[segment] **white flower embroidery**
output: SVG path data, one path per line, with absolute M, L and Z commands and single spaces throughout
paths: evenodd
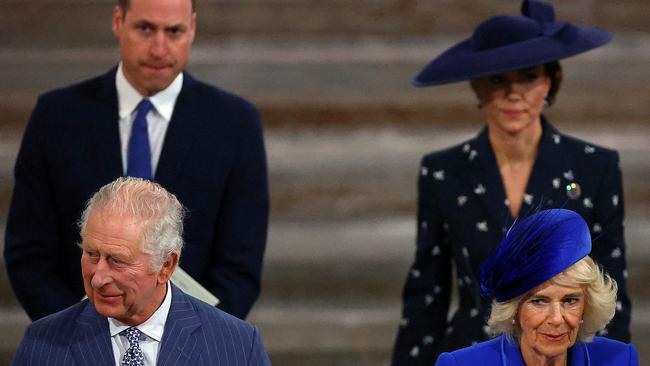
M 533 200 L 533 195 L 526 193 L 524 196 L 524 200 L 528 205 L 532 204 Z
M 407 325 L 408 327 L 409 319 L 407 318 L 402 318 L 399 323 L 400 327 L 405 328 Z
M 471 150 L 468 157 L 469 161 L 473 161 L 474 159 L 478 154 L 476 151 L 477 150 Z
M 437 295 L 438 294 L 442 291 L 441 290 L 440 286 L 436 285 L 435 287 L 434 285 L 433 293 Z
M 559 178 L 555 178 L 552 180 L 552 184 L 555 189 L 559 189 L 561 184 L 561 182 Z
M 419 348 L 418 346 L 414 346 L 411 350 L 410 352 L 410 356 L 414 358 L 418 356 L 419 354 Z
M 473 307 L 470 311 L 470 317 L 476 317 L 479 313 L 478 309 L 474 308 Z
M 487 222 L 485 221 L 481 221 L 483 222 L 477 222 L 476 225 L 477 229 L 482 232 L 487 232 L 488 230 Z
M 445 172 L 444 170 L 440 170 L 438 171 L 434 171 L 433 174 L 435 180 L 442 181 L 445 179 Z
M 421 228 L 425 230 L 428 228 L 428 224 L 427 221 L 422 221 L 421 224 Z
M 558 134 L 553 134 L 552 137 L 553 139 L 555 144 L 559 144 L 561 140 L 561 136 Z
M 574 175 L 572 171 L 573 170 L 568 170 L 568 171 L 563 173 L 563 175 L 565 179 L 570 181 L 574 180 Z
M 468 153 L 469 152 L 471 148 L 469 144 L 467 143 L 463 145 L 462 150 L 464 153 Z
M 421 174 L 422 176 L 426 176 L 428 173 L 428 168 L 426 167 L 421 167 Z
M 429 295 L 426 295 L 424 301 L 425 299 L 425 305 L 427 305 L 427 306 L 431 304 L 434 300 L 433 296 Z
M 465 247 L 463 247 L 462 250 L 463 256 L 467 258 L 469 257 L 469 253 L 467 248 Z
M 595 223 L 593 226 L 593 231 L 594 233 L 598 233 L 602 232 L 602 227 L 599 223 Z
M 467 201 L 467 196 L 461 195 L 457 197 L 457 200 L 458 206 L 463 206 Z
M 587 154 L 591 154 L 595 152 L 595 147 L 589 145 L 585 145 L 584 150 L 585 153 Z
M 622 253 L 621 249 L 617 247 L 612 251 L 611 256 L 613 258 L 617 258 L 621 257 Z
M 453 331 L 455 329 L 451 326 L 449 326 L 445 331 L 446 335 L 450 335 Z
M 474 193 L 478 195 L 481 195 L 486 193 L 486 188 L 481 184 L 480 184 L 474 189 Z
M 618 206 L 619 202 L 619 196 L 616 194 L 612 196 L 612 202 L 614 206 Z
M 434 246 L 431 253 L 432 253 L 432 256 L 438 256 L 440 254 L 440 250 L 439 246 Z
M 490 333 L 491 331 L 489 326 L 485 325 L 483 327 L 483 331 L 486 335 L 490 335 Z
M 588 198 L 584 198 L 583 203 L 584 207 L 587 208 L 593 208 L 593 204 L 591 200 L 591 198 L 587 197 Z
M 412 269 L 411 272 L 411 276 L 414 278 L 419 278 L 421 274 L 421 272 L 420 271 L 416 269 Z
M 422 343 L 425 345 L 429 345 L 433 343 L 434 342 L 434 338 L 432 336 L 428 335 L 427 335 L 423 338 Z

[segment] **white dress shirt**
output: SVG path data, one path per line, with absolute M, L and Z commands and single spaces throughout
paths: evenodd
M 175 104 L 182 87 L 183 81 L 183 73 L 180 73 L 167 88 L 148 98 L 154 107 L 147 115 L 148 135 L 151 152 L 151 159 L 152 175 L 155 175 L 156 170 L 162 149 L 165 135 L 174 110 Z M 128 161 L 128 146 L 132 127 L 136 114 L 136 107 L 144 97 L 130 84 L 123 74 L 122 63 L 120 63 L 117 70 L 115 83 L 117 91 L 119 119 L 119 132 L 120 136 L 123 174 L 126 174 Z
M 137 327 L 143 334 L 140 341 L 140 345 L 144 358 L 144 365 L 156 365 L 157 360 L 159 353 L 161 341 L 163 336 L 164 328 L 171 305 L 171 286 L 169 282 L 167 284 L 167 292 L 163 302 L 151 317 Z M 131 327 L 113 318 L 108 318 L 112 347 L 116 366 L 120 366 L 122 358 L 129 346 L 129 342 L 124 334 L 119 334 L 123 331 Z

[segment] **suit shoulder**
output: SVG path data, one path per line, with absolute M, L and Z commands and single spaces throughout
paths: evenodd
M 39 339 L 44 337 L 53 342 L 62 341 L 66 341 L 70 335 L 73 327 L 75 326 L 75 321 L 83 310 L 89 303 L 87 299 L 58 312 L 37 320 L 29 325 L 27 333 L 34 339 Z
M 257 110 L 253 104 L 244 98 L 238 95 L 202 81 L 193 78 L 186 74 L 188 81 L 193 89 L 194 87 L 201 98 L 204 98 L 214 102 L 222 103 L 229 107 L 242 109 L 257 113 Z
M 110 77 L 111 72 L 75 83 L 48 91 L 39 96 L 39 102 L 50 102 L 59 103 L 70 98 L 76 98 L 84 96 L 93 96 L 106 80 L 106 78 Z
M 561 140 L 560 144 L 566 149 L 572 152 L 574 151 L 580 155 L 588 155 L 592 154 L 603 157 L 610 156 L 617 156 L 617 151 L 613 149 L 597 144 L 566 134 L 560 133 Z
M 436 364 L 437 366 L 452 365 L 474 365 L 480 363 L 488 365 L 497 364 L 501 359 L 501 353 L 500 349 L 501 337 L 499 337 L 483 342 L 448 353 L 443 353 Z M 456 361 L 453 364 L 452 361 Z
M 232 328 L 234 328 L 241 332 L 251 335 L 255 332 L 255 328 L 247 322 L 229 314 L 219 309 L 193 297 L 186 294 L 190 302 L 203 322 L 208 323 L 214 326 Z
M 602 363 L 602 364 L 621 365 L 636 364 L 629 361 L 638 359 L 636 348 L 632 344 L 628 344 L 615 340 L 607 338 L 596 336 L 593 341 L 585 344 L 592 359 L 597 360 L 607 361 L 612 363 Z
M 433 151 L 427 154 L 422 157 L 422 165 L 424 166 L 433 168 L 443 166 L 451 167 L 458 166 L 458 162 L 466 159 L 465 153 L 469 152 L 468 148 L 469 148 L 470 139 L 459 144 L 440 150 Z

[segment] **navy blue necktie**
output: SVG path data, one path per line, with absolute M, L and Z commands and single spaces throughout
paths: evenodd
M 121 366 L 144 366 L 144 358 L 143 353 L 140 347 L 139 342 L 141 334 L 140 330 L 134 327 L 131 327 L 124 331 L 124 332 L 129 343 L 129 347 L 126 351 L 122 358 L 121 362 Z
M 148 136 L 146 116 L 153 106 L 148 99 L 142 99 L 137 108 L 137 113 L 132 127 L 131 136 L 129 140 L 128 151 L 127 172 L 127 176 L 137 177 L 149 180 L 152 180 L 151 154 Z

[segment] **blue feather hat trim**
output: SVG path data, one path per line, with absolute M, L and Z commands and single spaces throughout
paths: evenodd
M 481 264 L 481 293 L 500 302 L 506 301 L 525 293 L 540 285 L 568 268 L 590 253 L 591 249 L 591 239 L 588 225 L 580 215 L 570 210 L 564 209 L 552 209 L 540 211 L 520 221 L 515 222 L 509 230 L 497 249 Z

